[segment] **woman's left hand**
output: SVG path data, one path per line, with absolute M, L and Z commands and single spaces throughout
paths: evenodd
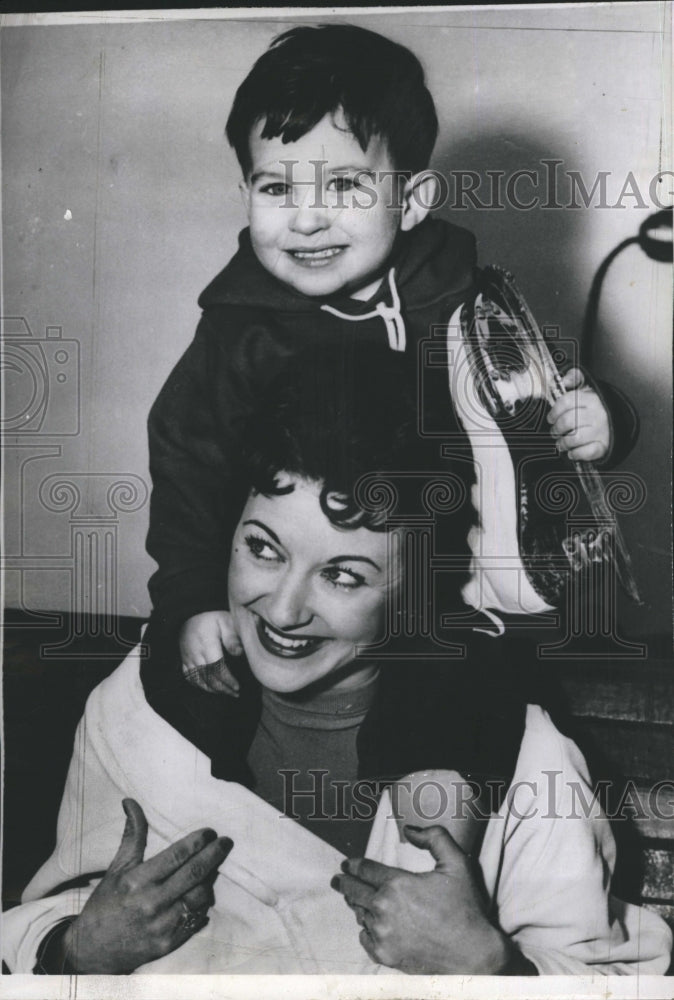
M 436 861 L 435 870 L 423 873 L 412 873 L 366 859 L 348 859 L 342 866 L 344 874 L 335 877 L 332 886 L 343 894 L 362 928 L 359 940 L 372 960 L 408 973 L 427 974 L 502 974 L 506 972 L 528 973 L 535 970 L 501 931 L 490 923 L 486 914 L 486 903 L 472 873 L 470 860 L 441 825 L 423 828 L 405 826 L 404 830 L 408 840 L 417 847 L 429 850 Z

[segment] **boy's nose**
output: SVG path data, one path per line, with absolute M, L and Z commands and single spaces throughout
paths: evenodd
M 264 614 L 268 621 L 275 627 L 282 631 L 297 629 L 310 623 L 314 616 L 309 606 L 307 588 L 304 581 L 289 572 L 279 581 L 275 589 L 268 597 Z
M 321 203 L 320 195 L 315 192 L 307 192 L 293 214 L 290 225 L 292 231 L 305 235 L 310 235 L 329 227 L 331 223 L 328 206 Z

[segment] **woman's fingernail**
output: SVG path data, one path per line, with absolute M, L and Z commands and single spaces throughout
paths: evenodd
M 218 841 L 221 847 L 227 855 L 233 847 L 233 840 L 229 837 L 223 836 L 218 838 Z
M 332 877 L 330 883 L 330 887 L 336 891 L 340 891 L 341 883 L 340 875 L 336 875 Z
M 346 873 L 349 873 L 349 859 L 345 859 L 341 864 L 340 866 L 342 871 Z

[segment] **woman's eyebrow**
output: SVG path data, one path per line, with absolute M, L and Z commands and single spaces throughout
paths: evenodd
M 337 564 L 346 561 L 366 562 L 374 567 L 379 572 L 381 572 L 381 567 L 375 562 L 368 557 L 357 555 L 341 555 L 331 558 L 325 562 L 329 565 Z
M 267 526 L 262 522 L 254 519 L 250 519 L 243 522 L 243 526 L 250 525 L 254 525 L 264 530 L 278 545 L 282 545 L 281 541 L 275 533 Z
M 265 178 L 286 183 L 289 182 L 288 171 L 283 171 L 264 168 L 251 174 L 249 183 L 253 184 L 262 179 Z

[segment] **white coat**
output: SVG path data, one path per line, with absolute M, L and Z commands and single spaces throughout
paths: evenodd
M 235 845 L 219 870 L 209 924 L 176 951 L 137 970 L 144 973 L 268 973 L 342 974 L 391 973 L 390 969 L 373 964 L 359 944 L 356 917 L 329 884 L 344 856 L 239 784 L 213 778 L 209 760 L 147 705 L 140 679 L 136 651 L 91 693 L 78 732 L 58 820 L 57 848 L 25 890 L 22 905 L 3 915 L 3 957 L 12 973 L 31 973 L 41 939 L 58 920 L 80 911 L 93 887 L 44 896 L 77 875 L 105 871 L 117 851 L 125 822 L 120 800 L 132 796 L 143 806 L 149 825 L 146 859 L 195 828 L 210 826 L 233 839 Z M 579 816 L 578 787 L 591 799 L 586 763 L 574 743 L 561 735 L 541 708 L 529 705 L 524 736 L 512 783 L 498 814 L 489 819 L 479 858 L 486 889 L 495 905 L 499 924 L 543 974 L 606 973 L 664 973 L 668 965 L 672 934 L 656 914 L 611 898 L 608 887 L 615 860 L 615 844 L 606 819 L 596 806 L 590 816 Z M 383 793 L 372 829 L 366 855 L 390 865 L 420 871 L 434 867 L 430 854 L 400 840 L 388 793 Z

